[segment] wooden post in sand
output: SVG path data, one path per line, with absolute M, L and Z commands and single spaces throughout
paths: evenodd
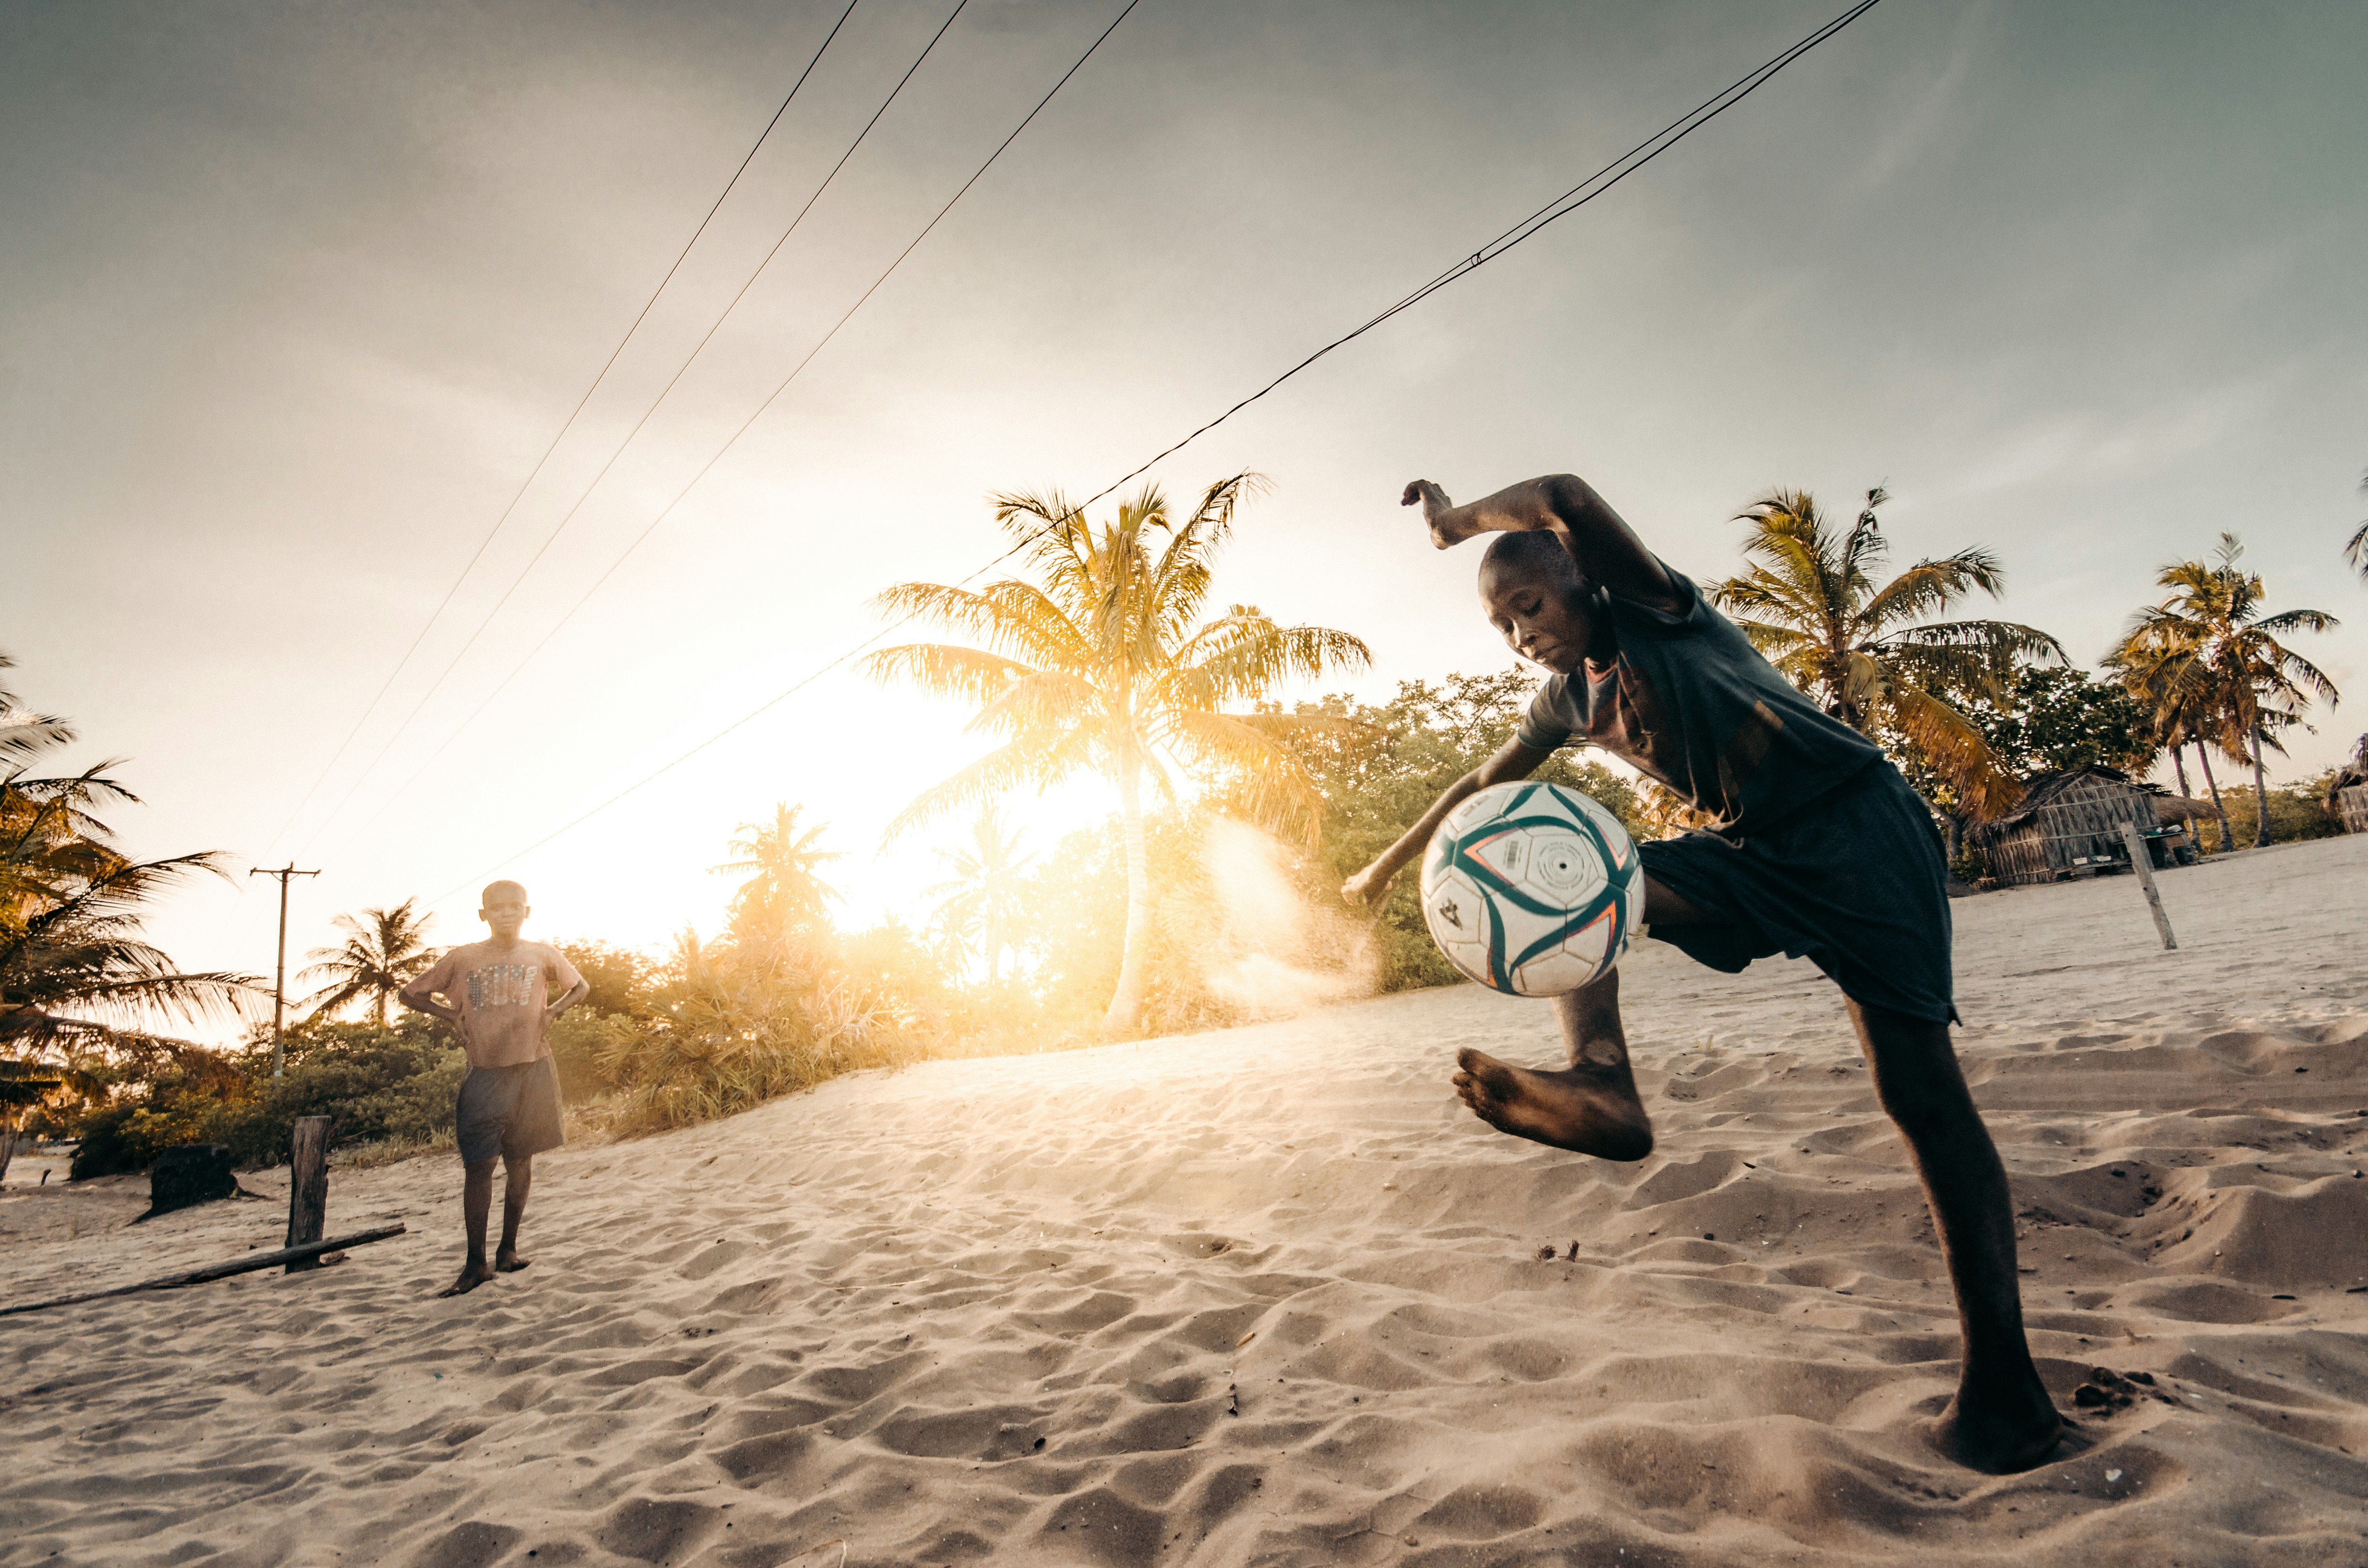
M 330 1118 L 324 1116 L 296 1118 L 291 1132 L 290 1210 L 285 1247 L 302 1247 L 320 1240 L 324 1233 L 327 1188 L 326 1156 Z M 285 1273 L 316 1269 L 324 1265 L 316 1254 L 287 1262 Z
M 2154 879 L 2150 857 L 2146 842 L 2134 823 L 2123 821 L 2121 831 L 2130 855 L 2133 869 L 2138 878 L 2165 950 L 2174 950 L 2178 945 Z

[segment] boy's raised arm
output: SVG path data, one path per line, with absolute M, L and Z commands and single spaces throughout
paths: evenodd
M 1629 526 L 1585 480 L 1567 473 L 1543 476 L 1507 488 L 1476 502 L 1456 506 L 1440 486 L 1427 480 L 1411 481 L 1402 495 L 1402 505 L 1421 505 L 1435 546 L 1442 551 L 1485 531 L 1550 531 L 1561 540 L 1588 580 L 1625 598 L 1658 608 L 1677 608 L 1677 592 L 1665 569 Z
M 1421 853 L 1439 825 L 1452 810 L 1478 790 L 1491 785 L 1527 778 L 1552 755 L 1511 739 L 1478 768 L 1450 785 L 1422 817 L 1372 863 L 1349 879 L 1341 887 L 1342 897 L 1354 905 L 1368 906 L 1378 903 L 1397 872 Z

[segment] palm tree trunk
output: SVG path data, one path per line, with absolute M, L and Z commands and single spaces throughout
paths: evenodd
M 1145 979 L 1144 973 L 1152 910 L 1145 835 L 1139 793 L 1140 762 L 1130 756 L 1120 762 L 1117 780 L 1121 795 L 1128 901 L 1123 949 L 1117 984 L 1104 1019 L 1105 1028 L 1112 1032 L 1131 1032 L 1139 1026 Z
M 2184 798 L 2192 798 L 2192 792 L 2184 767 L 2183 744 L 2171 747 L 2171 755 L 2180 796 Z
M 2252 737 L 2252 754 L 2251 758 L 2256 787 L 2257 825 L 2256 847 L 2266 847 L 2271 843 L 2268 821 L 2262 740 L 2261 733 L 2257 729 Z
M 2219 846 L 2224 852 L 2233 846 L 2233 833 L 2208 759 L 2208 750 L 2204 743 L 2199 740 L 2197 744 L 2199 759 L 2214 808 L 2219 828 Z

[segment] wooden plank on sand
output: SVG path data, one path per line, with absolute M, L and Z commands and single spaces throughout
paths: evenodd
M 256 1254 L 227 1263 L 104 1290 L 70 1295 L 46 1301 L 0 1308 L 0 1316 L 13 1315 L 154 1290 L 169 1290 L 203 1283 L 248 1272 L 266 1269 L 327 1252 L 367 1244 L 405 1233 L 406 1227 L 400 1223 L 345 1236 Z

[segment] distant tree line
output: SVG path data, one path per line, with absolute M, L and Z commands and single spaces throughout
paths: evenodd
M 714 871 L 736 881 L 723 927 L 652 955 L 597 943 L 563 944 L 593 989 L 552 1036 L 572 1112 L 587 1128 L 640 1132 L 723 1115 L 844 1072 L 951 1053 L 1039 1049 L 1236 1022 L 1290 1000 L 1451 983 L 1406 878 L 1367 920 L 1338 907 L 1336 888 L 1512 733 L 1537 682 L 1516 669 L 1405 683 L 1384 702 L 1337 695 L 1281 704 L 1281 688 L 1364 666 L 1366 644 L 1345 631 L 1286 624 L 1248 605 L 1211 615 L 1214 559 L 1258 479 L 1246 473 L 1210 485 L 1187 515 L 1147 488 L 1095 526 L 1054 493 L 997 498 L 1021 574 L 975 589 L 915 582 L 888 590 L 882 608 L 948 626 L 971 642 L 905 644 L 871 656 L 871 674 L 970 700 L 993 750 L 912 802 L 896 833 L 964 812 L 925 922 L 844 929 L 825 826 L 789 801 L 736 830 Z M 1803 490 L 1770 490 L 1741 513 L 1743 570 L 1703 588 L 1804 692 L 1884 746 L 1927 801 L 1955 859 L 1965 828 L 2011 811 L 2032 776 L 2096 766 L 2143 778 L 2167 756 L 2183 795 L 2192 759 L 2215 812 L 2218 848 L 2235 845 L 2232 813 L 2248 817 L 2254 844 L 2337 831 L 2327 778 L 2273 790 L 2266 760 L 2336 687 L 2289 642 L 2338 623 L 2320 609 L 2275 609 L 2232 534 L 2208 558 L 2171 561 L 2092 675 L 2039 628 L 1962 614 L 1967 600 L 2003 594 L 2004 564 L 1980 545 L 1893 569 L 1878 487 L 1840 524 Z M 223 872 L 211 851 L 141 862 L 120 853 L 99 811 L 135 799 L 105 763 L 71 776 L 34 772 L 74 731 L 0 690 L 0 1165 L 18 1127 L 80 1137 L 76 1175 L 140 1168 L 161 1148 L 201 1138 L 231 1143 L 245 1161 L 278 1158 L 296 1115 L 333 1113 L 338 1143 L 397 1153 L 447 1139 L 462 1057 L 442 1025 L 390 1009 L 390 998 L 438 956 L 414 899 L 337 917 L 338 942 L 315 950 L 280 1080 L 259 1027 L 237 1051 L 204 1051 L 158 1028 L 254 1014 L 251 975 L 183 972 L 139 935 L 142 907 L 188 878 Z M 1002 795 L 1087 772 L 1110 780 L 1121 809 L 1051 845 L 1025 845 L 996 811 Z M 1660 786 L 1565 752 L 1541 775 L 1593 795 L 1643 838 L 1702 825 L 1692 808 Z M 2368 577 L 2368 523 L 2345 551 Z M 2250 784 L 2222 785 L 2214 757 L 2250 774 Z M 1260 900 L 1288 906 L 1264 926 L 1247 917 Z

